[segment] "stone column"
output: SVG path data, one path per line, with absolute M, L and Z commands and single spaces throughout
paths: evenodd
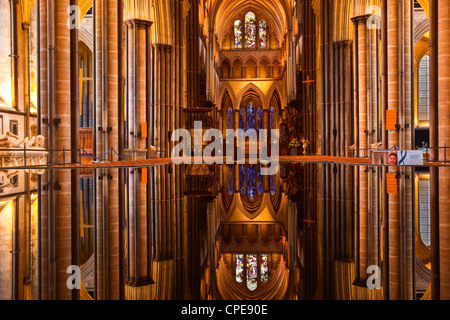
M 95 35 L 96 43 L 95 50 L 96 67 L 95 71 L 96 99 L 95 103 L 96 117 L 95 129 L 96 135 L 96 156 L 103 156 L 112 146 L 120 155 L 119 133 L 120 129 L 119 120 L 119 108 L 124 106 L 119 100 L 119 74 L 123 73 L 119 69 L 119 26 L 122 20 L 121 13 L 122 1 L 104 0 L 95 0 Z M 115 195 L 119 194 L 118 170 L 101 169 L 97 171 L 96 206 L 97 222 L 96 226 L 97 244 L 97 298 L 104 300 L 118 300 L 120 296 L 120 282 L 119 267 L 121 259 L 119 257 L 119 198 Z
M 369 49 L 367 45 L 367 20 L 369 16 L 366 15 L 353 18 L 355 33 L 355 58 L 357 63 L 355 64 L 356 76 L 357 111 L 356 117 L 358 125 L 359 144 L 355 147 L 360 157 L 367 156 L 368 142 L 368 112 L 367 71 L 367 52 Z M 368 168 L 361 166 L 359 169 L 359 207 L 358 211 L 359 217 L 359 245 L 359 252 L 357 252 L 359 264 L 359 273 L 357 276 L 357 283 L 362 286 L 365 286 L 365 281 L 367 273 L 368 263 L 368 211 L 369 207 L 368 198 Z
M 403 150 L 410 150 L 411 146 L 411 64 L 410 59 L 411 41 L 411 26 L 410 22 L 411 16 L 411 2 L 406 0 L 399 1 L 387 0 L 387 31 L 388 53 L 387 61 L 388 65 L 388 91 L 389 109 L 398 111 L 398 130 L 388 132 L 389 147 L 396 145 Z M 407 174 L 399 168 L 390 168 L 390 172 L 398 172 L 399 194 L 392 194 L 388 195 L 389 211 L 389 251 L 388 255 L 389 259 L 389 299 L 395 300 L 413 299 L 413 267 L 412 228 L 411 185 L 406 178 Z
M 146 152 L 148 152 L 148 140 L 149 126 L 147 113 L 150 112 L 151 104 L 151 76 L 151 49 L 150 28 L 153 22 L 136 18 L 127 11 L 124 16 L 130 19 L 126 21 L 127 27 L 127 41 L 126 45 L 127 57 L 127 78 L 128 114 L 127 118 L 129 131 L 127 135 L 129 149 L 146 158 Z M 147 200 L 148 192 L 148 170 L 134 168 L 129 170 L 128 179 L 128 214 L 129 257 L 128 282 L 126 289 L 126 299 L 145 299 L 149 297 L 150 286 L 153 282 L 151 272 L 151 236 L 150 213 Z
M 67 26 L 69 15 L 67 9 L 73 3 L 69 0 L 56 1 L 52 0 L 41 0 L 40 5 L 40 42 L 41 89 L 39 93 L 41 101 L 42 131 L 47 140 L 47 148 L 51 150 L 49 160 L 53 163 L 63 163 L 63 153 L 54 150 L 69 149 L 76 140 L 77 120 L 73 118 L 72 109 L 77 107 L 76 100 L 70 100 L 74 96 L 78 97 L 77 86 L 73 83 L 78 81 L 78 74 L 73 74 L 71 67 L 71 31 Z M 68 276 L 66 272 L 69 266 L 79 263 L 73 259 L 73 252 L 78 236 L 73 232 L 77 230 L 76 219 L 79 213 L 78 208 L 72 204 L 79 202 L 79 195 L 72 192 L 72 188 L 77 182 L 69 170 L 60 170 L 56 172 L 49 172 L 42 176 L 42 190 L 40 190 L 42 202 L 41 207 L 41 276 L 42 300 L 69 300 L 75 297 L 74 292 L 68 289 L 66 283 Z M 65 157 L 66 163 L 71 162 L 71 153 L 66 153 Z
M 438 28 L 439 46 L 438 50 L 439 58 L 439 106 L 438 110 L 439 136 L 439 147 L 447 146 L 447 161 L 450 160 L 450 123 L 450 59 L 449 55 L 450 49 L 450 3 L 447 1 L 438 1 Z M 441 299 L 446 300 L 450 299 L 450 215 L 450 168 L 439 168 L 439 223 L 440 245 L 440 277 Z M 441 149 L 439 155 L 441 162 L 444 158 L 444 149 Z

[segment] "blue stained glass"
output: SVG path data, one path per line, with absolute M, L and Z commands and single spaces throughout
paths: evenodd
M 275 195 L 276 191 L 276 176 L 271 176 L 270 179 L 270 185 L 271 195 Z
M 264 129 L 263 124 L 263 115 L 264 113 L 262 108 L 260 108 L 257 113 L 258 117 L 258 126 L 257 131 Z
M 229 108 L 227 112 L 227 127 L 228 125 L 227 129 L 234 129 L 234 124 L 233 113 L 233 109 L 231 108 Z
M 275 109 L 272 107 L 270 110 L 270 129 L 276 129 L 276 125 L 275 121 L 276 115 Z
M 244 255 L 242 254 L 238 254 L 240 255 L 236 255 L 236 280 L 238 283 L 242 283 L 244 280 Z
M 228 191 L 229 195 L 233 195 L 234 191 L 234 167 L 230 165 L 228 167 Z
M 261 195 L 264 193 L 264 178 L 261 173 L 261 169 L 259 167 L 258 169 L 258 194 Z
M 248 130 L 253 129 L 257 130 L 256 129 L 256 107 L 252 101 L 248 106 L 247 109 L 247 118 Z
M 240 187 L 241 195 L 245 195 L 246 177 L 246 171 L 245 166 L 240 166 L 239 171 L 240 169 Z
M 242 22 L 238 20 L 234 22 L 234 28 L 235 44 L 235 48 L 238 49 L 242 48 Z
M 256 167 L 254 166 L 249 166 L 248 171 L 248 181 L 247 179 L 248 186 L 248 197 L 251 201 L 255 200 L 256 196 Z
M 246 118 L 245 109 L 243 108 L 240 109 L 239 122 L 239 128 L 245 131 L 246 129 L 246 121 L 245 116 Z

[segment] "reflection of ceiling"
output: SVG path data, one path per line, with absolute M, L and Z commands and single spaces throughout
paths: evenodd
M 289 271 L 284 260 L 282 259 L 277 268 L 271 276 L 267 284 L 260 284 L 258 288 L 253 292 L 244 289 L 242 285 L 238 284 L 233 276 L 231 271 L 227 266 L 223 259 L 219 262 L 219 267 L 217 271 L 217 288 L 220 295 L 223 300 L 281 300 L 285 298 L 288 291 L 289 283 Z
M 294 0 L 212 0 L 209 5 L 212 18 L 212 26 L 221 44 L 229 27 L 233 24 L 234 20 L 239 14 L 253 9 L 262 13 L 267 19 L 269 24 L 275 29 L 275 33 L 278 39 L 281 41 L 289 28 L 290 22 L 290 13 L 294 4 Z
M 224 224 L 222 227 L 222 252 L 226 253 L 255 252 L 262 252 L 281 253 L 286 237 L 283 225 L 279 224 Z

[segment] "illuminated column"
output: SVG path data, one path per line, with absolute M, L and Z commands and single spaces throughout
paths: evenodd
M 127 25 L 126 34 L 127 76 L 127 116 L 128 130 L 126 137 L 129 150 L 146 157 L 145 153 L 148 152 L 149 135 L 151 131 L 149 127 L 150 112 L 152 108 L 151 95 L 152 49 L 150 29 L 152 25 L 151 18 L 151 1 L 145 0 L 134 1 L 124 0 L 124 19 Z M 128 197 L 128 281 L 126 286 L 125 299 L 130 300 L 146 300 L 150 298 L 150 285 L 154 283 L 152 279 L 151 234 L 151 212 L 149 206 L 149 190 L 148 180 L 150 176 L 147 169 L 135 169 L 128 169 L 128 179 L 127 183 Z
M 355 56 L 356 62 L 355 66 L 356 70 L 356 87 L 358 115 L 357 117 L 359 142 L 357 148 L 360 157 L 367 156 L 368 142 L 368 103 L 367 80 L 367 42 L 366 38 L 367 34 L 367 20 L 369 16 L 366 15 L 353 18 L 352 20 L 355 26 Z M 368 168 L 361 166 L 359 168 L 359 225 L 359 252 L 357 252 L 359 264 L 359 273 L 356 280 L 364 287 L 367 276 L 368 260 Z
M 96 99 L 95 103 L 96 121 L 95 126 L 96 156 L 103 156 L 112 146 L 119 154 L 123 154 L 122 143 L 121 117 L 119 110 L 123 110 L 123 95 L 120 91 L 123 63 L 119 63 L 122 58 L 123 51 L 122 46 L 122 31 L 123 7 L 122 1 L 108 0 L 96 0 L 94 14 L 96 28 L 95 33 L 96 45 L 94 54 L 96 61 L 95 77 L 96 83 Z M 101 300 L 120 300 L 120 268 L 119 246 L 119 211 L 124 209 L 119 207 L 119 194 L 123 195 L 123 190 L 119 190 L 119 170 L 102 169 L 97 171 L 97 180 L 96 229 L 97 245 L 96 252 L 97 284 L 96 288 L 97 298 Z
M 403 150 L 411 150 L 411 130 L 412 126 L 411 117 L 411 58 L 410 54 L 411 48 L 411 1 L 405 0 L 400 1 L 387 0 L 387 31 L 388 53 L 387 59 L 388 69 L 388 109 L 397 111 L 397 130 L 388 132 L 389 147 L 396 145 Z M 412 181 L 405 179 L 409 175 L 408 171 L 392 167 L 389 171 L 398 173 L 399 194 L 388 194 L 389 211 L 389 299 L 394 300 L 406 300 L 413 299 L 413 276 L 412 217 Z
M 41 88 L 40 93 L 41 105 L 42 131 L 47 140 L 47 147 L 50 151 L 49 163 L 63 163 L 63 153 L 55 150 L 72 149 L 78 149 L 78 125 L 79 107 L 77 53 L 78 36 L 76 28 L 70 29 L 67 24 L 69 17 L 68 9 L 70 5 L 77 5 L 77 1 L 71 0 L 54 1 L 42 0 L 39 7 L 40 19 L 40 60 Z M 42 176 L 41 205 L 41 276 L 42 300 L 67 300 L 79 298 L 79 291 L 69 289 L 66 284 L 68 277 L 67 270 L 70 265 L 79 265 L 78 256 L 79 207 L 78 180 L 77 172 L 68 170 L 49 171 Z M 66 152 L 65 157 L 66 163 L 77 162 L 76 152 Z
M 438 51 L 439 56 L 438 60 L 439 66 L 439 107 L 438 109 L 439 147 L 445 147 L 450 148 L 450 103 L 450 60 L 449 56 L 450 48 L 450 3 L 447 1 L 438 1 L 438 28 L 439 46 Z M 439 246 L 440 250 L 440 277 L 441 299 L 446 300 L 450 299 L 450 196 L 450 169 L 446 167 L 439 169 L 439 226 L 440 242 Z M 445 158 L 444 149 L 441 149 L 439 156 L 441 161 Z M 447 148 L 447 161 L 450 161 L 450 153 Z

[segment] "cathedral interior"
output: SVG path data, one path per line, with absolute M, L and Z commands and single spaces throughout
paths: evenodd
M 8 0 L 0 0 L 0 272 L 0 300 L 450 300 L 450 138 L 450 0 Z M 199 121 L 202 130 L 268 130 L 279 133 L 279 170 L 273 175 L 264 175 L 265 162 L 178 164 L 171 158 L 176 130 L 194 132 Z M 399 166 L 401 151 L 419 152 L 424 164 Z M 387 153 L 391 162 L 373 163 L 372 158 L 379 151 Z

